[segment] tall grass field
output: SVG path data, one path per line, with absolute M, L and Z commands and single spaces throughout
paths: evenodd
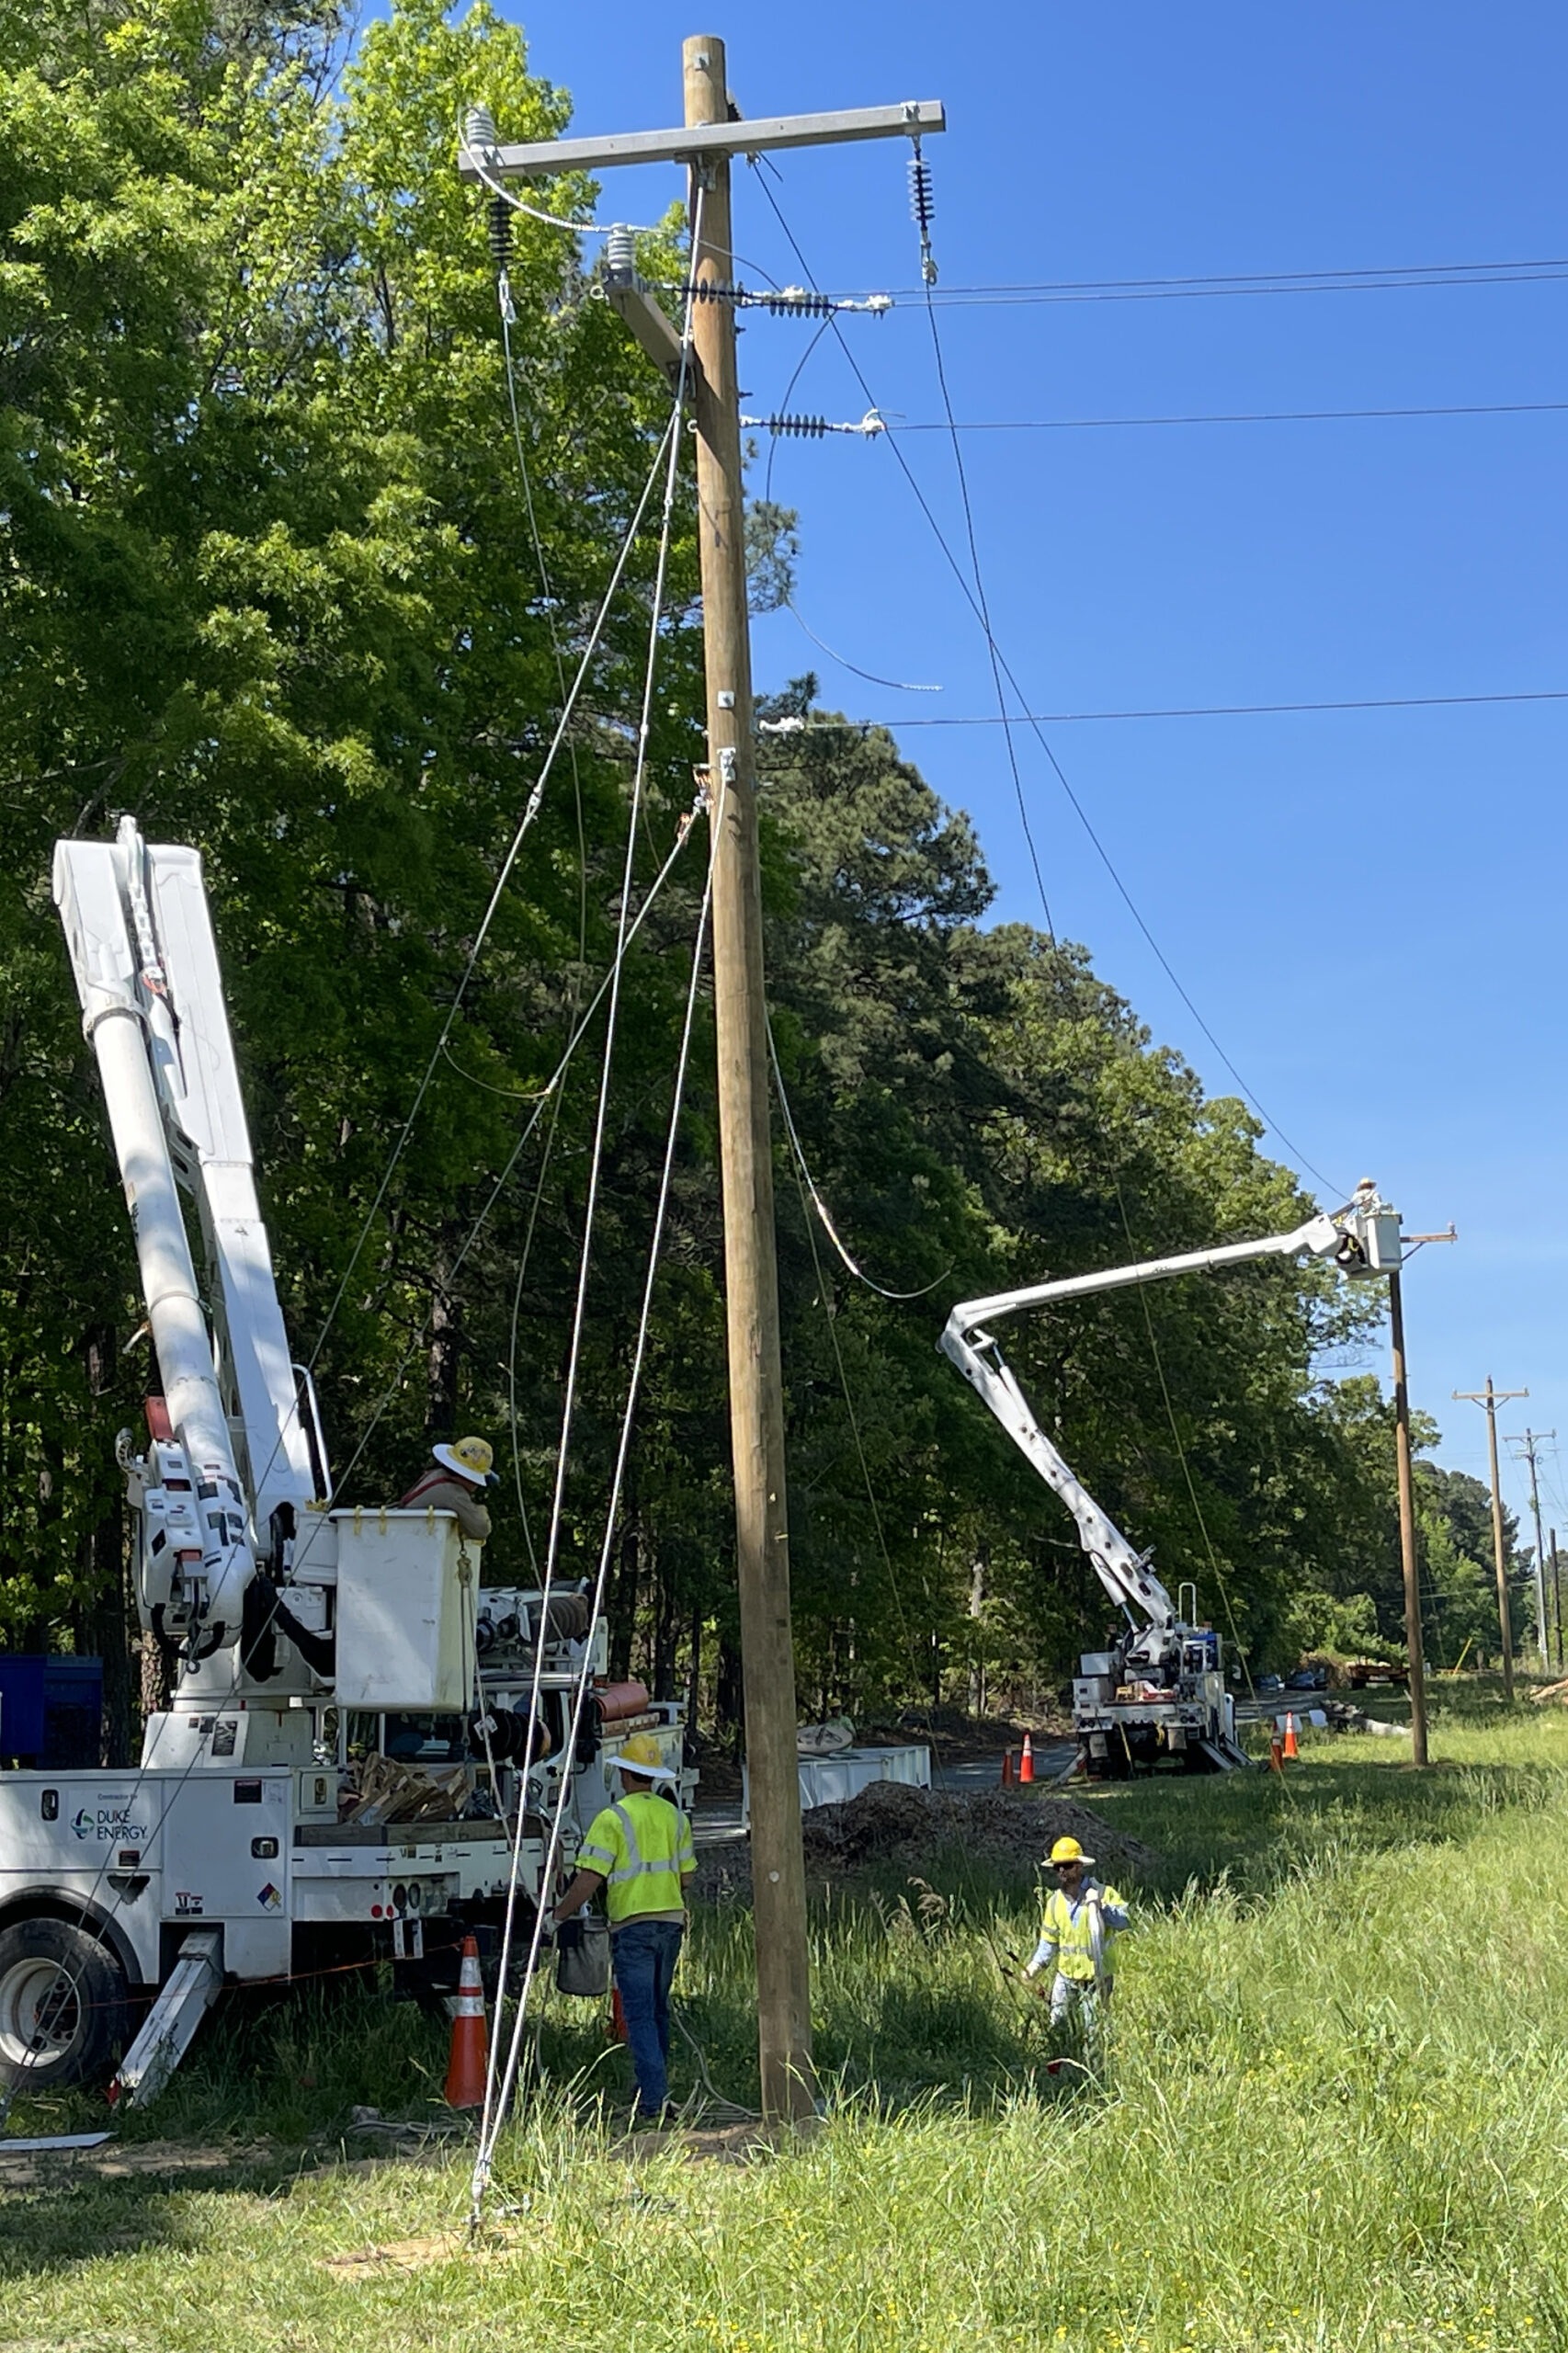
M 540 2037 L 543 2078 L 502 2142 L 484 2237 L 467 2245 L 468 2146 L 438 2143 L 431 2163 L 381 2156 L 348 2131 L 356 2102 L 407 2118 L 436 2118 L 445 2038 L 414 2011 L 349 1993 L 215 2015 L 161 2105 L 119 2127 L 120 2141 L 231 2147 L 228 2171 L 153 2173 L 13 2188 L 0 2214 L 0 2346 L 8 2353 L 1307 2353 L 1307 2348 L 1568 2349 L 1568 1716 L 1454 1704 L 1435 1721 L 1433 1770 L 1416 1777 L 1399 1741 L 1315 1737 L 1292 1773 L 1139 1785 L 1090 1799 L 1107 1821 L 1160 1851 L 1162 1869 L 1131 1889 L 1136 1922 L 1119 1956 L 1115 2018 L 1104 2050 L 1048 2074 L 1056 2047 L 999 1963 L 1033 1945 L 1033 1892 L 940 1857 L 915 1885 L 900 1873 L 831 1893 L 813 1917 L 816 2040 L 828 2111 L 817 2131 L 773 2149 L 732 2134 L 633 2154 L 612 2110 L 630 2080 L 595 2007 L 552 2001 Z M 717 2090 L 742 2105 L 756 2100 L 749 1914 L 733 1904 L 697 1915 L 676 1996 Z M 11 2131 L 81 2129 L 90 2109 L 17 2109 Z M 698 2087 L 683 2044 L 675 2090 Z

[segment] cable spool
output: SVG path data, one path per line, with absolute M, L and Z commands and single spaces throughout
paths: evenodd
M 470 1754 L 482 1758 L 488 1754 L 500 1763 L 515 1763 L 524 1758 L 533 1739 L 535 1760 L 550 1752 L 548 1739 L 540 1738 L 535 1722 L 525 1712 L 492 1705 L 470 1720 L 468 1738 Z

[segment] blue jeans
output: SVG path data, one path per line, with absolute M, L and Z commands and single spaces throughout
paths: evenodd
M 667 2100 L 667 2070 L 670 2033 L 669 2001 L 676 1966 L 684 1934 L 684 1925 L 676 1921 L 633 1920 L 613 1932 L 612 1974 L 620 1997 L 637 2084 L 639 2115 L 656 2118 Z

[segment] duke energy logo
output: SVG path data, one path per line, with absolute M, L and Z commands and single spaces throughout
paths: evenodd
M 81 1806 L 72 1818 L 71 1826 L 78 1840 L 119 1841 L 143 1844 L 148 1835 L 145 1826 L 136 1824 L 131 1819 L 131 1802 L 117 1804 L 111 1802 L 94 1808 Z

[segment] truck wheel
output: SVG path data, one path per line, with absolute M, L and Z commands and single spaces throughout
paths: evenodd
M 127 2029 L 127 1987 L 115 1957 L 83 1929 L 50 1917 L 21 1921 L 0 1932 L 0 2080 L 25 2090 L 56 2090 L 87 2080 L 107 2081 Z

